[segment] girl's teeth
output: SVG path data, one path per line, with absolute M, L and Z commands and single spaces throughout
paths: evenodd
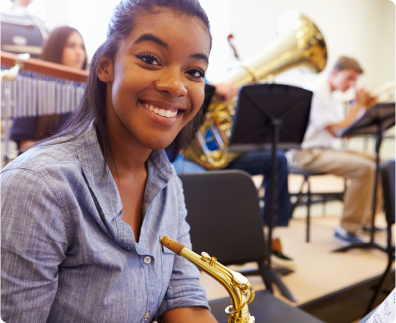
M 154 108 L 153 106 L 146 103 L 142 104 L 151 111 L 164 117 L 174 117 L 177 115 L 178 111 L 173 111 L 162 109 Z

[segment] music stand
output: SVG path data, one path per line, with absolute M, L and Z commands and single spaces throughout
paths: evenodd
M 248 152 L 266 150 L 272 149 L 272 167 L 271 172 L 272 180 L 270 190 L 265 194 L 270 194 L 268 224 L 269 229 L 268 240 L 268 259 L 267 264 L 272 280 L 279 288 L 283 296 L 295 302 L 294 297 L 283 283 L 277 276 L 275 271 L 271 268 L 272 240 L 272 232 L 276 210 L 277 156 L 277 149 L 288 149 L 299 148 L 303 140 L 308 123 L 312 96 L 312 92 L 304 89 L 292 86 L 279 84 L 260 84 L 245 86 L 240 91 L 239 98 L 234 117 L 234 124 L 229 144 L 229 151 L 238 152 Z M 273 291 L 271 285 L 269 290 Z
M 378 180 L 379 172 L 379 152 L 383 137 L 383 132 L 395 124 L 395 102 L 390 103 L 385 103 L 379 104 L 367 110 L 364 115 L 357 120 L 341 133 L 341 137 L 347 137 L 361 135 L 376 135 L 376 141 L 375 149 L 376 157 L 376 165 L 373 198 L 373 202 L 370 237 L 370 242 L 366 243 L 356 243 L 334 250 L 334 252 L 344 252 L 351 249 L 358 248 L 367 249 L 374 248 L 388 253 L 387 249 L 379 245 L 374 242 L 374 233 L 375 229 L 374 224 L 377 199 Z

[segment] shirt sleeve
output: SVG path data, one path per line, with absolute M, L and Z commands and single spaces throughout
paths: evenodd
M 176 255 L 174 263 L 172 274 L 168 290 L 164 299 L 161 304 L 157 313 L 159 317 L 166 311 L 176 308 L 198 306 L 206 307 L 210 310 L 207 299 L 206 292 L 199 282 L 199 271 L 197 267 L 187 260 Z M 190 227 L 186 220 L 187 212 L 184 197 L 181 181 L 177 176 L 178 206 L 179 220 L 178 241 L 190 249 L 192 249 L 189 231 L 190 231 Z
M 338 123 L 339 121 L 336 114 L 335 107 L 333 107 L 330 99 L 322 89 L 314 92 L 312 99 L 310 117 L 310 121 L 313 126 L 318 130 L 322 130 L 331 125 Z
M 66 227 L 63 220 L 63 213 L 60 205 L 62 201 L 57 196 L 53 188 L 48 186 L 37 173 L 23 169 L 3 170 L 1 181 L 1 205 L 1 317 L 6 323 L 19 322 L 46 322 L 52 304 L 54 300 L 58 284 L 58 266 L 65 257 L 67 246 Z

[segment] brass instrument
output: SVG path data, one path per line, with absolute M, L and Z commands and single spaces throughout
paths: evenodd
M 377 103 L 394 102 L 395 100 L 395 81 L 390 81 L 374 88 L 370 91 L 371 96 L 375 98 Z
M 376 104 L 390 102 L 395 102 L 395 81 L 391 81 L 383 84 L 379 86 L 372 88 L 369 92 L 372 99 L 374 99 L 374 105 Z M 353 93 L 352 95 L 347 95 L 343 98 L 346 109 L 346 113 L 349 113 L 352 107 L 351 101 L 355 100 L 357 94 Z M 372 102 L 366 102 L 365 107 L 370 108 L 373 104 Z
M 161 244 L 174 252 L 178 255 L 183 257 L 194 264 L 215 279 L 225 287 L 230 296 L 232 305 L 228 306 L 225 311 L 228 316 L 228 323 L 255 323 L 255 318 L 249 314 L 248 305 L 254 298 L 255 293 L 249 281 L 242 275 L 229 269 L 218 262 L 215 257 L 210 257 L 206 252 L 202 252 L 200 256 L 174 240 L 167 236 L 163 236 L 160 240 Z
M 238 87 L 263 80 L 268 79 L 272 80 L 274 75 L 295 67 L 304 66 L 315 72 L 320 72 L 325 68 L 327 60 L 327 51 L 324 39 L 318 27 L 308 18 L 300 14 L 299 17 L 290 24 L 287 31 L 255 58 L 247 62 L 242 67 L 238 68 L 228 80 L 234 82 L 235 86 Z M 192 142 L 185 152 L 185 157 L 200 164 L 207 169 L 220 169 L 226 167 L 238 154 L 228 152 L 228 144 L 232 128 L 232 117 L 235 113 L 236 99 L 234 98 L 225 102 L 216 100 L 210 104 L 203 123 Z M 208 145 L 209 141 L 211 146 L 215 145 L 216 149 Z

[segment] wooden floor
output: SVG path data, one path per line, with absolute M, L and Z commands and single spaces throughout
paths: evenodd
M 332 241 L 334 229 L 339 223 L 342 206 L 342 202 L 328 202 L 325 209 L 326 215 L 322 215 L 324 208 L 320 205 L 313 207 L 313 216 L 311 228 L 311 243 L 305 243 L 305 207 L 301 207 L 295 211 L 296 217 L 290 221 L 289 227 L 276 229 L 283 245 L 284 253 L 294 259 L 295 263 L 294 273 L 283 277 L 283 281 L 298 301 L 295 303 L 290 302 L 281 296 L 277 290 L 275 296 L 294 306 L 298 305 L 336 291 L 382 273 L 387 265 L 387 257 L 385 253 L 375 250 L 354 250 L 344 253 L 333 253 L 332 250 L 340 246 Z M 206 274 L 201 273 L 201 284 L 205 287 L 209 300 L 228 296 L 226 290 Z M 248 278 L 256 290 L 264 289 L 261 278 L 252 276 Z M 328 178 L 327 184 L 332 182 L 335 189 L 343 186 L 343 180 L 335 178 Z M 376 242 L 385 246 L 386 240 L 386 233 L 376 234 Z M 243 266 L 237 266 L 229 267 L 235 270 L 254 268 L 256 264 L 247 264 Z M 385 227 L 385 219 L 382 214 L 376 217 L 376 224 Z M 291 190 L 299 186 L 298 178 L 291 178 Z M 363 234 L 359 236 L 364 240 L 369 241 L 369 236 Z

